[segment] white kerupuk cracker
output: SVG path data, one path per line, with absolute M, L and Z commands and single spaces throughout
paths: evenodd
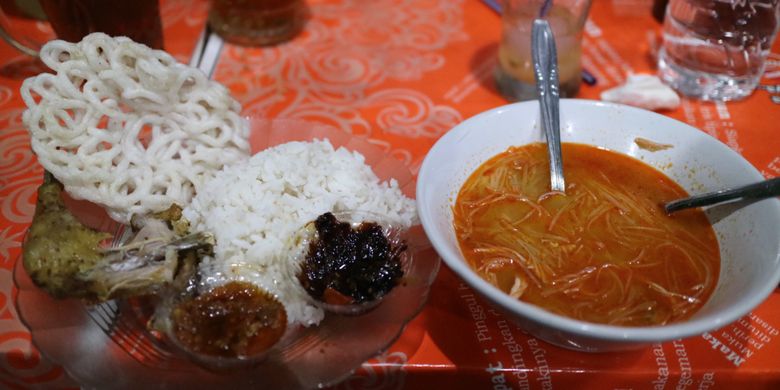
M 41 60 L 54 71 L 29 78 L 22 84 L 21 95 L 28 108 L 23 115 L 23 121 L 31 136 L 31 145 L 40 163 L 60 181 L 71 196 L 77 199 L 85 199 L 104 206 L 113 219 L 126 224 L 133 215 L 165 210 L 172 204 L 187 205 L 200 186 L 224 166 L 249 158 L 248 124 L 239 114 L 242 108 L 223 86 L 210 80 L 199 70 L 180 63 L 164 51 L 155 50 L 124 37 L 113 38 L 101 33 L 92 33 L 76 44 L 58 40 L 47 43 L 40 52 Z

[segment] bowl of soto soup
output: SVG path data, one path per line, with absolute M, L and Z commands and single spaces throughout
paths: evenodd
M 751 203 L 739 202 L 665 215 L 660 204 L 685 196 L 764 180 L 763 176 L 739 154 L 708 134 L 681 122 L 650 111 L 597 101 L 566 99 L 561 100 L 561 133 L 566 192 L 550 191 L 547 152 L 537 101 L 521 102 L 492 109 L 465 120 L 440 138 L 428 153 L 419 172 L 417 187 L 418 212 L 427 236 L 446 264 L 480 295 L 531 334 L 552 344 L 575 350 L 595 352 L 634 349 L 654 343 L 700 335 L 732 323 L 760 304 L 780 282 L 780 202 L 777 198 Z

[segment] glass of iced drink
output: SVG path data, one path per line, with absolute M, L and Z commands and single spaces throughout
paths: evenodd
M 499 92 L 508 99 L 514 101 L 536 99 L 534 71 L 531 50 L 531 31 L 534 20 L 541 17 L 548 20 L 552 28 L 557 48 L 560 89 L 560 97 L 572 97 L 578 93 L 581 82 L 581 58 L 582 48 L 581 43 L 583 27 L 591 4 L 591 0 L 503 0 L 502 35 L 499 50 L 499 63 L 495 71 L 495 78 Z
M 778 30 L 780 15 L 780 0 L 670 0 L 666 11 L 663 30 L 664 43 L 660 52 L 658 65 L 660 78 L 684 95 L 705 100 L 738 100 L 749 96 L 757 86 L 764 71 L 766 59 Z

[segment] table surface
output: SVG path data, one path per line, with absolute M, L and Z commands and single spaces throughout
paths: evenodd
M 300 118 L 330 124 L 379 146 L 408 165 L 416 175 L 427 150 L 450 128 L 472 115 L 508 103 L 496 93 L 492 80 L 500 31 L 500 17 L 477 0 L 310 0 L 311 16 L 304 33 L 287 43 L 269 48 L 245 48 L 228 45 L 222 53 L 215 75 L 243 105 L 244 111 L 274 118 Z M 602 388 L 729 388 L 743 382 L 755 387 L 778 388 L 780 384 L 780 341 L 780 291 L 776 290 L 760 307 L 738 322 L 699 337 L 657 345 L 635 352 L 590 355 L 563 350 L 527 336 L 475 295 L 444 265 L 432 288 L 428 304 L 389 350 L 370 360 L 337 388 L 420 388 L 428 386 L 466 388 L 546 388 L 572 386 Z M 19 322 L 14 306 L 13 266 L 19 255 L 22 238 L 31 219 L 42 171 L 29 147 L 28 135 L 20 120 L 24 107 L 18 92 L 23 79 L 42 71 L 34 62 L 0 42 L 0 388 L 58 388 L 75 386 L 62 368 L 46 360 L 32 343 L 29 331 Z M 651 0 L 594 0 L 585 30 L 582 63 L 599 80 L 595 86 L 583 86 L 578 98 L 597 99 L 602 90 L 621 84 L 630 72 L 654 72 L 652 57 L 660 25 L 651 18 Z M 780 105 L 773 105 L 766 91 L 758 91 L 742 102 L 708 103 L 684 99 L 680 108 L 663 114 L 686 122 L 717 138 L 750 161 L 766 177 L 780 176 L 780 139 L 774 118 L 779 119 Z M 162 0 L 166 50 L 186 64 L 204 22 L 208 6 L 204 1 Z M 776 42 L 763 83 L 772 84 L 780 82 L 780 46 Z

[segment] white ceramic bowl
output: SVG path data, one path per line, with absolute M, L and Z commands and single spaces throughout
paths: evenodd
M 722 327 L 740 318 L 762 302 L 780 283 L 780 202 L 776 198 L 758 202 L 745 207 L 720 207 L 708 210 L 708 216 L 713 223 L 721 250 L 721 271 L 716 290 L 703 308 L 687 321 L 656 327 L 618 327 L 584 322 L 557 315 L 533 305 L 516 300 L 482 279 L 467 265 L 459 249 L 452 224 L 452 206 L 460 188 L 469 175 L 486 160 L 511 146 L 544 141 L 540 126 L 538 102 L 530 101 L 496 108 L 466 120 L 449 131 L 430 150 L 419 172 L 417 188 L 417 203 L 422 224 L 430 240 L 447 265 L 481 295 L 530 333 L 553 344 L 581 351 L 610 351 L 636 348 L 652 343 L 694 336 Z M 760 173 L 736 152 L 704 132 L 665 116 L 632 107 L 585 100 L 562 100 L 561 105 L 561 136 L 563 141 L 595 145 L 637 158 L 659 169 L 692 194 L 762 180 Z M 653 152 L 639 148 L 633 141 L 638 137 L 673 146 L 669 149 Z

